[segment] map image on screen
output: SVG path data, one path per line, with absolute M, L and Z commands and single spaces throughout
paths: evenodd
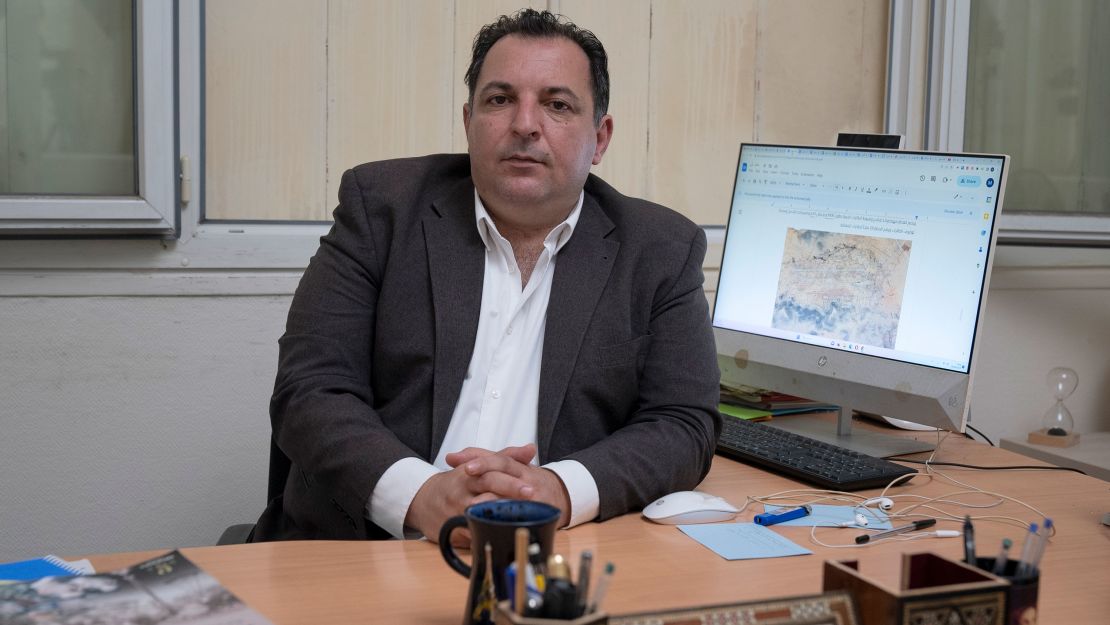
M 772 322 L 773 328 L 894 350 L 912 247 L 910 240 L 792 228 L 787 229 Z

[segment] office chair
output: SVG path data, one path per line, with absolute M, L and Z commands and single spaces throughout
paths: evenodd
M 268 476 L 267 499 L 267 504 L 282 493 L 291 467 L 291 461 L 277 446 L 272 436 L 271 438 Z M 239 544 L 248 542 L 255 527 L 254 523 L 231 525 L 223 531 L 216 544 L 220 545 Z

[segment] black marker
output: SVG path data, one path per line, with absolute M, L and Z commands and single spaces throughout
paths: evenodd
M 579 568 L 579 572 L 576 589 L 576 612 L 575 617 L 585 614 L 587 607 L 590 578 L 590 571 L 592 563 L 592 552 L 588 550 L 584 550 L 580 555 Z
M 966 514 L 963 529 L 965 557 L 965 562 L 972 566 L 977 566 L 975 554 L 974 531 L 970 516 Z

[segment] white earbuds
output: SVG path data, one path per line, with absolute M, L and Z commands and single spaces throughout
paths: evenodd
M 878 518 L 877 514 L 866 508 L 873 505 L 884 511 L 888 511 L 894 508 L 894 503 L 892 499 L 885 497 L 878 497 L 865 500 L 856 506 L 856 510 L 854 514 L 854 522 L 850 521 L 839 523 L 837 527 L 866 527 L 869 525 L 868 520 L 868 513 L 874 518 Z
M 888 511 L 894 508 L 894 503 L 891 498 L 883 497 L 878 497 L 865 500 L 859 505 L 865 507 L 873 505 L 877 505 L 881 510 Z
M 854 521 L 849 521 L 838 523 L 837 527 L 868 527 L 868 521 L 865 515 L 860 512 L 856 512 L 854 516 Z

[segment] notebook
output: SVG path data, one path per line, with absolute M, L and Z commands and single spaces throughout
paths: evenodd
M 0 564 L 0 581 L 28 581 L 50 576 L 61 576 L 82 575 L 92 572 L 90 566 L 83 566 L 84 562 L 71 563 L 53 555 L 48 555 L 44 557 Z

